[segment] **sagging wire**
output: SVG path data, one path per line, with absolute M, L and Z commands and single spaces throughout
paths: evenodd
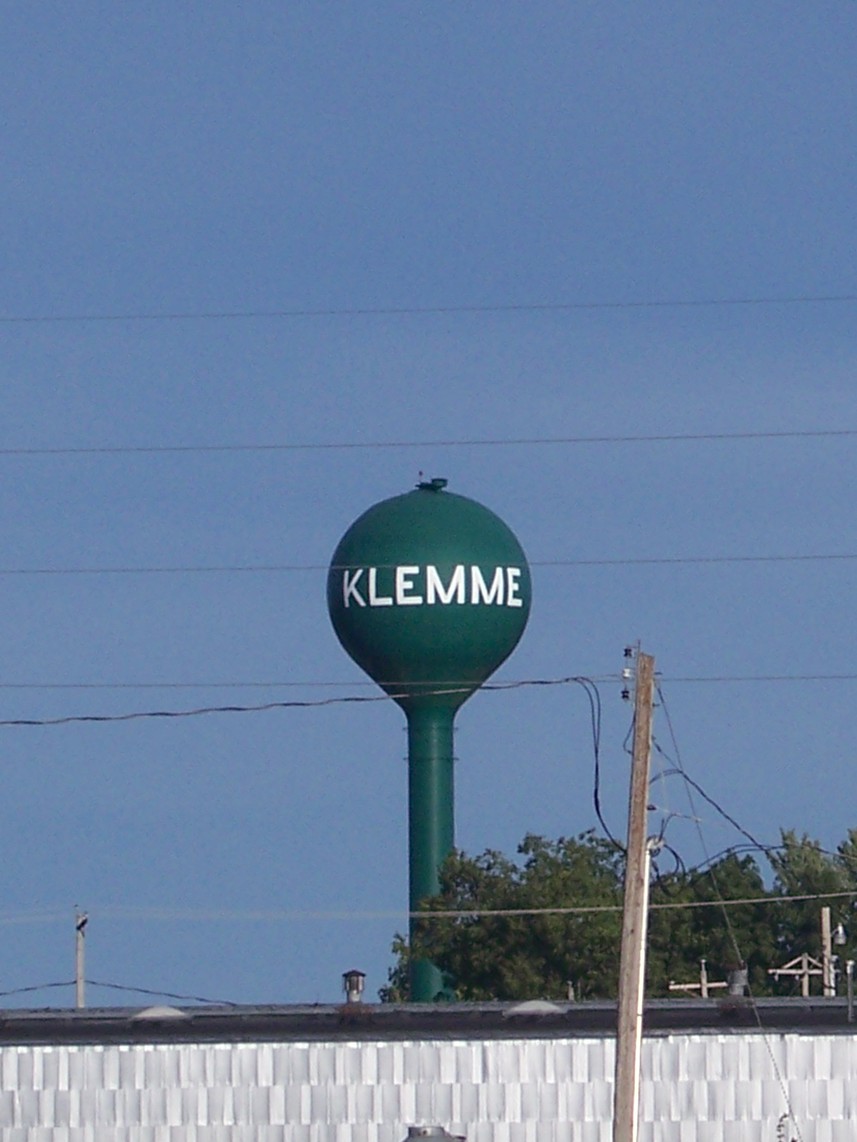
M 241 1006 L 232 1001 L 171 992 L 140 987 L 136 987 L 95 980 L 85 979 L 87 985 L 123 992 L 139 994 L 160 998 L 164 998 L 210 1005 L 236 1007 Z M 16 988 L 0 991 L 0 997 L 4 998 L 50 990 L 76 987 L 76 980 L 65 980 Z
M 118 984 L 102 981 L 86 979 L 87 985 L 128 993 L 132 993 L 216 1006 L 237 1007 L 241 1005 L 233 1001 L 165 991 Z
M 589 702 L 593 747 L 593 804 L 596 816 L 610 843 L 624 855 L 626 851 L 625 846 L 615 838 L 603 815 L 600 793 L 601 779 L 601 758 L 600 753 L 602 714 L 602 702 L 600 692 L 594 679 L 584 676 L 577 676 L 568 680 L 581 686 L 586 694 Z
M 711 862 L 700 821 L 697 814 L 692 789 L 696 789 L 744 835 L 754 844 L 759 844 L 753 837 L 733 820 L 689 778 L 685 771 L 673 724 L 661 686 L 656 683 L 656 692 L 670 734 L 677 772 L 683 777 L 691 815 L 695 818 L 699 840 L 709 866 Z M 752 993 L 747 976 L 747 990 L 755 1020 L 764 1042 L 783 1097 L 788 1117 L 793 1122 L 797 1137 L 796 1142 L 804 1142 L 795 1115 L 788 1088 L 763 1025 L 758 1005 Z M 738 963 L 746 964 L 718 882 L 714 867 L 709 867 L 707 873 L 720 904 L 724 923 Z
M 707 803 L 711 805 L 723 818 L 747 839 L 754 848 L 767 854 L 770 849 L 776 846 L 768 846 L 759 841 L 734 818 L 710 795 L 706 792 L 702 786 L 687 774 L 683 767 L 678 765 L 671 769 L 663 770 L 659 777 L 666 778 L 673 776 L 679 776 L 699 793 Z M 673 759 L 669 757 L 653 737 L 653 745 L 657 752 L 666 760 L 674 763 Z
M 625 853 L 625 848 L 613 835 L 603 815 L 600 797 L 601 771 L 600 749 L 602 714 L 602 704 L 599 688 L 590 677 L 578 676 L 569 680 L 580 686 L 586 694 L 589 703 L 594 765 L 593 778 L 593 803 L 596 816 L 609 841 L 618 851 Z
M 674 894 L 666 886 L 663 876 L 660 872 L 657 861 L 657 852 L 666 852 L 673 858 L 674 866 L 671 875 L 675 877 L 682 876 L 687 876 L 687 869 L 684 861 L 680 854 L 671 846 L 666 843 L 662 835 L 657 838 L 657 846 L 651 858 L 651 863 L 656 881 L 667 896 Z
M 4 997 L 3 998 L 49 990 L 75 986 L 76 980 L 59 981 L 37 985 L 28 986 L 0 991 L 0 997 Z
M 407 691 L 380 694 L 335 696 L 321 699 L 291 700 L 248 705 L 205 706 L 184 710 L 159 710 L 137 711 L 119 714 L 100 714 L 70 715 L 53 718 L 29 719 L 0 719 L 0 727 L 47 727 L 87 723 L 104 724 L 149 719 L 175 719 L 217 714 L 263 712 L 286 709 L 310 709 L 349 704 L 365 704 L 393 701 L 410 696 Z M 503 691 L 529 687 L 541 687 L 565 685 L 575 683 L 591 685 L 598 699 L 592 717 L 596 740 L 600 733 L 600 700 L 594 682 L 575 676 L 551 679 L 525 679 L 502 683 L 486 683 L 477 688 L 481 691 Z M 436 689 L 419 691 L 423 697 L 472 693 L 472 686 L 452 684 L 438 685 Z

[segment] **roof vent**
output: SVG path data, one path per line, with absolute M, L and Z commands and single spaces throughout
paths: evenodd
M 191 1019 L 192 1017 L 189 1013 L 168 1005 L 155 1005 L 140 1011 L 131 1017 L 131 1022 L 177 1022 Z
M 346 1003 L 353 1004 L 361 1003 L 365 984 L 365 973 L 357 969 L 353 969 L 343 973 L 343 988 L 346 994 Z
M 528 1017 L 546 1017 L 565 1014 L 565 1009 L 552 1002 L 544 1000 L 528 1000 L 516 1004 L 503 1012 L 503 1018 Z

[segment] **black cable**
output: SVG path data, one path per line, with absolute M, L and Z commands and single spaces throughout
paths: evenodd
M 657 693 L 660 705 L 667 723 L 675 755 L 675 764 L 680 774 L 684 779 L 690 810 L 696 820 L 697 833 L 704 852 L 708 855 L 702 828 L 696 813 L 691 787 L 695 789 L 752 843 L 759 845 L 754 837 L 740 826 L 686 774 L 681 758 L 676 735 L 662 689 L 657 684 Z M 761 1012 L 748 982 L 747 987 L 751 1006 L 757 1026 L 762 1034 L 772 1064 L 777 1077 L 787 1111 L 796 1124 L 789 1091 L 765 1032 Z M 739 944 L 714 868 L 709 861 L 707 873 L 719 902 L 727 932 L 738 963 L 745 964 L 746 962 Z
M 580 676 L 573 679 L 585 692 L 589 703 L 591 729 L 592 733 L 594 766 L 593 785 L 593 803 L 596 816 L 607 837 L 613 846 L 622 853 L 626 851 L 624 846 L 615 839 L 603 816 L 600 799 L 600 746 L 602 711 L 600 691 L 592 679 L 584 676 Z
M 7 997 L 53 989 L 75 986 L 76 980 L 62 981 L 24 987 L 0 991 L 0 997 Z
M 39 324 L 192 321 L 338 317 L 379 317 L 558 312 L 598 310 L 628 310 L 678 308 L 695 308 L 846 303 L 857 301 L 857 294 L 833 294 L 828 295 L 805 295 L 742 297 L 699 299 L 666 299 L 627 301 L 418 306 L 406 307 L 302 308 L 263 310 L 181 311 L 153 313 L 134 312 L 122 314 L 57 314 L 0 316 L 0 324 Z
M 179 994 L 171 992 L 116 984 L 102 981 L 87 979 L 86 984 L 91 986 L 164 998 L 215 1005 L 235 1007 L 240 1005 L 228 1000 L 213 999 L 194 995 Z M 76 985 L 76 980 L 67 980 L 0 991 L 0 997 L 8 997 L 47 990 L 72 987 Z
M 664 770 L 661 776 L 665 778 L 671 776 L 681 776 L 683 780 L 694 788 L 720 815 L 749 841 L 752 847 L 767 854 L 770 848 L 757 840 L 750 832 L 745 829 L 712 797 L 693 779 L 689 776 L 683 768 L 679 767 L 669 770 Z M 653 738 L 653 744 L 658 752 L 668 760 L 673 761 L 662 749 Z
M 335 705 L 376 703 L 395 700 L 408 694 L 352 695 L 311 700 L 298 700 L 271 702 L 254 705 L 229 705 L 200 707 L 188 710 L 150 710 L 111 715 L 72 715 L 46 719 L 10 719 L 0 720 L 0 727 L 46 727 L 80 723 L 115 723 L 146 719 L 174 719 L 214 714 L 262 712 L 283 709 L 311 709 Z M 486 683 L 477 688 L 481 691 L 502 691 L 523 688 L 556 686 L 579 682 L 579 678 L 570 676 L 556 679 L 528 679 L 502 683 Z M 468 685 L 445 684 L 438 683 L 438 689 L 434 691 L 424 691 L 422 696 L 472 693 L 472 687 Z
M 199 996 L 176 993 L 139 987 L 135 987 L 107 982 L 87 979 L 85 984 L 97 987 L 118 991 L 191 1002 L 221 1006 L 237 1007 L 241 1005 L 229 1000 L 213 999 Z
M 660 837 L 660 848 L 667 853 L 673 858 L 675 866 L 671 875 L 678 876 L 686 876 L 688 872 L 686 865 L 682 857 L 673 847 L 669 845 Z M 663 882 L 659 874 L 658 879 L 663 887 Z M 653 866 L 657 866 L 655 860 L 653 860 Z
M 74 567 L 42 567 L 0 568 L 0 576 L 58 576 L 212 574 L 258 574 L 313 573 L 351 569 L 346 567 L 318 563 L 314 564 L 257 564 Z M 812 562 L 852 562 L 857 560 L 857 553 L 810 553 L 797 555 L 705 556 L 634 558 L 576 559 L 529 560 L 529 566 L 544 568 L 606 567 L 682 565 L 791 563 Z M 393 569 L 395 564 L 377 564 L 377 569 Z
M 533 446 L 741 441 L 846 438 L 857 436 L 857 429 L 808 430 L 642 434 L 590 436 L 469 439 L 407 440 L 389 441 L 250 444 L 102 446 L 60 447 L 0 447 L 0 456 L 28 456 L 239 453 L 254 453 L 300 451 L 323 451 Z
M 338 688 L 358 686 L 370 687 L 376 685 L 370 681 L 344 681 L 321 680 L 287 681 L 282 679 L 262 681 L 243 680 L 202 682 L 152 681 L 99 683 L 95 682 L 18 682 L 0 681 L 0 690 L 114 690 L 155 689 L 172 690 L 195 689 L 223 689 Z M 796 682 L 817 681 L 830 682 L 857 681 L 857 673 L 843 674 L 810 674 L 743 676 L 713 676 L 675 677 L 661 676 L 663 680 L 672 683 L 691 683 L 695 684 L 714 683 Z M 619 674 L 595 676 L 593 680 L 602 683 L 620 680 Z M 625 752 L 630 753 L 627 747 L 630 736 L 630 731 L 623 745 Z M 659 779 L 657 774 L 652 781 Z

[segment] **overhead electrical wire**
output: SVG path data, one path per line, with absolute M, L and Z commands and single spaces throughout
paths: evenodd
M 724 923 L 738 963 L 746 965 L 746 960 L 739 945 L 737 935 L 731 920 L 706 843 L 701 824 L 695 805 L 692 791 L 696 790 L 753 844 L 758 844 L 754 837 L 741 826 L 686 774 L 673 724 L 661 685 L 657 684 L 656 689 L 659 705 L 665 718 L 673 748 L 676 771 L 683 777 L 691 815 L 696 825 L 697 832 L 708 866 L 706 874 L 718 899 L 718 905 L 722 912 Z M 797 1131 L 797 1142 L 802 1142 L 802 1136 L 796 1120 L 790 1094 L 781 1069 L 766 1032 L 759 1007 L 749 985 L 749 977 L 747 977 L 747 988 L 754 1017 L 766 1047 L 789 1118 Z
M 462 315 L 652 309 L 741 307 L 780 305 L 839 304 L 857 301 L 856 294 L 800 294 L 796 295 L 740 296 L 720 298 L 638 300 L 466 305 L 289 308 L 273 309 L 152 312 L 0 315 L 0 325 L 196 321 L 266 319 L 290 319 L 336 317 L 378 317 Z
M 146 909 L 121 908 L 88 909 L 90 917 L 96 913 L 121 915 L 126 918 L 209 921 L 220 920 L 325 920 L 423 918 L 446 918 L 457 919 L 474 917 L 579 914 L 622 912 L 623 904 L 607 905 L 578 905 L 532 908 L 487 909 L 474 908 L 406 911 L 400 910 L 361 911 L 273 910 L 265 911 L 207 910 L 195 913 L 191 910 L 150 908 Z M 799 894 L 724 899 L 720 898 L 700 901 L 671 901 L 650 903 L 649 908 L 659 910 L 674 910 L 760 904 L 776 904 L 850 898 L 854 897 L 854 891 Z
M 129 986 L 95 980 L 87 979 L 83 981 L 89 986 L 124 992 L 197 1003 L 221 1006 L 235 1007 L 240 1006 L 233 1001 L 217 999 L 146 988 Z M 49 990 L 75 987 L 77 982 L 75 979 L 26 986 L 0 991 L 0 997 L 4 998 Z
M 76 980 L 58 981 L 36 985 L 26 986 L 0 991 L 0 997 L 9 997 L 49 990 L 75 986 Z
M 253 713 L 291 709 L 315 709 L 340 705 L 377 703 L 395 700 L 396 695 L 375 693 L 359 695 L 352 694 L 318 699 L 271 701 L 266 703 L 209 705 L 183 710 L 155 710 L 133 711 L 116 714 L 79 714 L 45 718 L 0 719 L 0 728 L 55 727 L 73 724 L 90 724 L 118 723 L 142 720 L 178 719 L 220 714 Z M 182 690 L 191 689 L 290 688 L 374 686 L 371 682 L 352 683 L 317 681 L 293 682 L 275 681 L 265 682 L 232 681 L 222 682 L 63 683 L 0 682 L 0 690 L 123 690 L 146 689 Z M 844 674 L 824 674 L 704 676 L 661 678 L 672 683 L 772 683 L 819 681 L 824 682 L 857 681 L 857 673 Z M 493 691 L 557 686 L 572 684 L 622 682 L 618 674 L 593 677 L 571 676 L 550 679 L 521 679 L 483 684 L 478 690 Z M 610 839 L 620 847 L 601 818 L 598 791 L 600 787 L 599 746 L 595 744 L 594 798 L 599 821 Z M 455 693 L 460 685 L 462 691 L 471 692 L 470 685 L 451 680 L 442 684 L 442 693 Z M 765 852 L 766 846 L 754 841 L 754 846 Z
M 0 681 L 0 691 L 5 690 L 147 690 L 264 689 L 293 689 L 375 687 L 371 681 L 290 680 L 274 680 L 162 681 L 116 682 L 18 682 Z M 796 673 L 776 675 L 718 675 L 682 676 L 660 675 L 663 681 L 673 684 L 723 684 L 857 681 L 857 673 L 801 674 Z M 592 675 L 590 680 L 596 683 L 621 683 L 620 675 Z M 451 680 L 450 684 L 457 684 L 456 680 Z
M 587 905 L 573 905 L 499 909 L 477 908 L 408 911 L 404 909 L 268 909 L 190 908 L 121 906 L 87 907 L 90 920 L 100 917 L 140 921 L 202 923 L 231 922 L 244 923 L 255 922 L 348 921 L 385 921 L 410 918 L 431 919 L 462 919 L 501 916 L 580 915 L 622 912 L 622 904 Z M 649 904 L 649 909 L 668 911 L 716 908 L 721 909 L 748 905 L 771 906 L 793 903 L 854 899 L 855 892 L 845 891 L 688 900 L 657 901 Z M 43 923 L 43 916 L 17 915 L 15 924 Z M 57 913 L 56 922 L 66 922 L 66 913 Z
M 640 434 L 545 437 L 444 439 L 429 440 L 297 442 L 233 444 L 124 445 L 35 447 L 0 447 L 0 456 L 48 456 L 242 453 L 449 448 L 593 445 L 812 439 L 849 438 L 857 436 L 857 429 L 838 429 Z
M 686 784 L 692 787 L 725 820 L 744 836 L 753 848 L 766 854 L 770 851 L 768 846 L 759 841 L 733 817 L 711 796 L 694 780 L 687 774 L 683 767 L 677 765 L 675 768 L 664 770 L 659 777 L 680 776 Z M 671 762 L 673 761 L 653 736 L 652 744 L 658 753 L 666 760 Z M 711 858 L 706 858 L 709 863 Z
M 240 1006 L 232 1000 L 216 999 L 189 994 L 175 993 L 154 989 L 124 985 L 97 980 L 88 979 L 84 982 L 90 986 L 128 993 L 140 994 L 155 997 L 212 1005 L 234 1007 Z
M 218 714 L 263 712 L 286 709 L 308 709 L 350 704 L 366 704 L 392 701 L 406 694 L 350 695 L 317 699 L 279 701 L 250 705 L 224 705 L 199 707 L 187 710 L 159 710 L 135 711 L 118 714 L 97 714 L 69 715 L 51 718 L 0 719 L 0 728 L 29 727 L 51 727 L 84 723 L 117 723 L 148 719 L 176 719 Z M 533 687 L 550 687 L 578 683 L 582 681 L 577 675 L 553 679 L 531 679 L 483 684 L 478 689 L 484 691 L 504 691 Z M 458 686 L 454 683 L 438 683 L 438 690 L 422 692 L 427 696 L 432 693 L 439 694 L 472 693 L 472 684 Z
M 0 568 L 0 576 L 77 576 L 122 575 L 217 574 L 258 574 L 337 571 L 351 568 L 319 563 L 284 563 L 280 564 L 238 564 L 204 565 L 184 564 L 155 566 L 43 567 Z M 530 567 L 547 568 L 631 566 L 791 563 L 814 562 L 845 562 L 857 560 L 857 552 L 760 555 L 684 556 L 668 557 L 624 557 L 618 558 L 529 560 Z M 389 569 L 395 566 L 390 564 L 377 564 L 377 569 Z
M 220 714 L 253 713 L 290 709 L 315 709 L 340 705 L 377 703 L 395 700 L 396 694 L 374 694 L 333 696 L 329 698 L 274 701 L 256 704 L 207 705 L 184 710 L 155 710 L 133 711 L 116 714 L 82 714 L 45 718 L 0 719 L 0 728 L 53 727 L 74 724 L 118 723 L 151 719 L 178 719 Z M 355 684 L 347 683 L 314 681 L 304 682 L 236 682 L 209 683 L 18 683 L 0 682 L 0 690 L 54 689 L 59 690 L 163 689 L 168 690 L 223 688 L 336 687 Z M 848 674 L 729 676 L 706 676 L 661 678 L 672 683 L 735 683 L 829 681 L 857 681 L 857 673 Z M 597 677 L 569 676 L 552 679 L 519 679 L 506 682 L 486 683 L 479 687 L 482 692 L 558 686 L 572 684 L 621 682 L 619 675 L 606 675 Z M 459 684 L 455 680 L 442 683 L 442 693 L 455 693 Z M 595 790 L 599 787 L 599 769 L 596 761 Z M 471 692 L 469 684 L 460 683 L 462 691 Z M 599 815 L 600 822 L 609 836 L 609 831 Z M 356 685 L 374 686 L 367 681 Z
M 583 689 L 588 699 L 593 750 L 593 804 L 597 818 L 611 844 L 619 851 L 625 853 L 625 848 L 613 835 L 603 816 L 600 798 L 600 786 L 601 782 L 600 771 L 600 748 L 602 713 L 602 704 L 600 692 L 596 683 L 591 677 L 579 676 L 572 680 Z

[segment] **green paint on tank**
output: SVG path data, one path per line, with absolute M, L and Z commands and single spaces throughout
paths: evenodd
M 526 557 L 515 535 L 497 515 L 471 499 L 445 491 L 445 481 L 437 479 L 420 485 L 413 491 L 381 502 L 364 513 L 346 532 L 334 553 L 328 577 L 328 605 L 334 628 L 347 653 L 407 710 L 425 704 L 458 708 L 505 660 L 521 638 L 530 611 L 531 583 Z
M 349 528 L 334 552 L 328 576 L 328 605 L 333 626 L 345 650 L 406 712 L 408 723 L 409 777 L 409 895 L 411 913 L 439 890 L 439 868 L 454 846 L 454 778 L 453 723 L 456 710 L 512 652 L 525 628 L 531 604 L 531 579 L 524 552 L 510 528 L 492 512 L 474 501 L 445 491 L 446 480 L 437 479 L 371 507 Z M 444 981 L 438 968 L 425 960 L 411 963 L 411 999 L 431 1002 L 445 995 Z

